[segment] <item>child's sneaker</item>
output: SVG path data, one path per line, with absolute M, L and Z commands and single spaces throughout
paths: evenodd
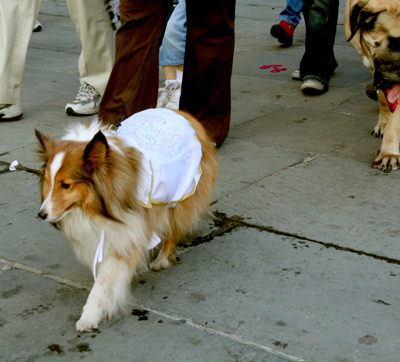
M 180 99 L 181 93 L 181 84 L 178 82 L 177 86 L 173 92 L 172 96 L 169 101 L 165 106 L 165 108 L 175 109 L 178 110 L 179 108 Z
M 172 98 L 175 92 L 175 90 L 180 89 L 180 84 L 178 81 L 174 80 L 166 80 L 165 83 L 165 87 L 160 89 L 159 88 L 160 93 L 157 102 L 157 108 L 165 108 Z M 180 90 L 179 92 L 179 97 L 180 95 Z M 179 99 L 178 102 L 179 104 Z
M 293 38 L 295 27 L 296 26 L 294 26 L 288 22 L 284 21 L 280 21 L 280 23 L 278 24 L 273 25 L 270 31 L 270 34 L 274 37 L 278 39 L 278 41 L 286 46 L 291 46 L 293 42 Z

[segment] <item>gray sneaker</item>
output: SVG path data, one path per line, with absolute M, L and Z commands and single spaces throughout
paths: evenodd
M 13 121 L 21 119 L 23 114 L 21 105 L 19 103 L 15 104 L 0 104 L 0 122 L 3 121 Z
M 101 97 L 93 87 L 84 81 L 80 77 L 80 87 L 77 95 L 74 101 L 66 105 L 65 110 L 68 115 L 80 116 L 84 116 L 93 115 L 98 113 L 99 107 L 101 101 Z
M 166 80 L 165 83 L 165 87 L 158 90 L 160 91 L 159 96 L 157 102 L 157 108 L 165 108 L 172 98 L 176 90 L 179 89 L 180 91 L 180 84 L 178 81 L 174 80 Z M 179 90 L 179 94 L 180 96 L 180 92 Z
M 173 92 L 171 97 L 169 101 L 165 106 L 165 108 L 168 108 L 177 110 L 179 109 L 179 105 L 181 93 L 181 85 L 178 81 L 177 83 L 177 86 Z

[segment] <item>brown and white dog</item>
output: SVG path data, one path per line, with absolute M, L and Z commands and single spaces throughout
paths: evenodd
M 382 143 L 378 155 L 374 161 L 373 166 L 385 171 L 396 170 L 400 165 L 400 107 L 395 107 L 400 101 L 400 0 L 348 0 L 346 4 L 344 24 L 345 35 L 348 42 L 355 48 L 362 59 L 363 63 L 372 73 L 375 87 L 379 91 L 378 96 L 380 107 L 380 113 L 378 122 L 373 131 L 374 136 L 383 137 Z
M 149 245 L 159 236 L 164 242 L 158 257 L 150 266 L 153 270 L 160 270 L 166 267 L 174 260 L 173 253 L 176 240 L 191 229 L 208 209 L 218 170 L 218 162 L 215 149 L 201 124 L 187 113 L 163 109 L 144 111 L 142 117 L 132 123 L 133 127 L 122 135 L 109 130 L 98 121 L 94 121 L 88 126 L 77 124 L 60 140 L 54 140 L 36 130 L 41 158 L 44 162 L 41 178 L 42 203 L 39 214 L 42 219 L 60 226 L 80 261 L 93 270 L 96 280 L 76 326 L 77 331 L 86 331 L 97 328 L 100 321 L 119 312 L 127 312 L 132 302 L 130 283 L 134 275 L 147 268 Z M 178 199 L 171 196 L 163 201 L 152 197 L 158 192 L 163 198 L 168 181 L 161 180 L 156 187 L 157 166 L 165 169 L 167 176 L 180 167 L 173 163 L 165 165 L 163 160 L 159 165 L 144 152 L 146 147 L 152 152 L 164 152 L 163 158 L 178 154 L 183 163 L 181 169 L 193 168 L 196 179 L 184 189 Z M 142 149 L 132 145 L 127 133 L 135 134 L 137 143 Z M 175 174 L 178 183 L 185 177 Z M 175 192 L 175 181 L 168 186 Z M 97 261 L 101 261 L 98 266 L 97 279 L 95 270 Z M 195 151 L 184 148 L 190 144 Z M 183 135 L 181 129 L 185 127 L 188 131 Z M 145 168 L 152 174 L 146 176 Z M 189 159 L 192 166 L 185 164 Z M 142 187 L 148 181 L 152 184 Z M 99 253 L 104 255 L 96 260 Z M 150 189 L 151 195 L 145 193 Z M 162 118 L 165 113 L 168 119 Z M 128 122 L 133 116 L 122 123 Z

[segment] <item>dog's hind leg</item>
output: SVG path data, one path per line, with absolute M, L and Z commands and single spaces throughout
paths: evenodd
M 130 290 L 130 283 L 140 260 L 128 260 L 116 254 L 107 255 L 99 266 L 97 280 L 94 284 L 83 310 L 82 315 L 76 324 L 77 331 L 89 331 L 97 328 L 100 321 L 107 317 L 111 317 L 119 312 L 127 312 L 132 304 L 132 296 Z
M 150 265 L 150 268 L 155 271 L 159 271 L 164 269 L 169 266 L 172 262 L 176 261 L 174 256 L 173 253 L 175 246 L 175 239 L 170 236 L 165 238 L 162 248 L 157 257 Z

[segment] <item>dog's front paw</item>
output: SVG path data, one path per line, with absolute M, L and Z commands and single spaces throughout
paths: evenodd
M 390 171 L 398 169 L 400 164 L 400 155 L 396 154 L 387 154 L 380 152 L 379 152 L 377 157 L 374 161 L 373 160 L 372 167 L 377 168 L 385 172 L 390 172 Z
M 383 137 L 386 125 L 386 122 L 385 124 L 378 122 L 374 128 L 374 131 L 373 129 L 372 134 L 373 136 L 382 138 Z
M 83 312 L 81 317 L 76 323 L 76 330 L 79 332 L 85 332 L 93 330 L 98 328 L 98 325 L 102 318 L 102 316 L 100 312 L 100 308 L 97 308 L 93 306 L 86 304 L 83 309 Z
M 82 316 L 75 325 L 77 331 L 80 332 L 89 332 L 95 329 L 97 329 L 98 325 L 99 325 L 98 322 L 90 321 L 91 320 L 86 320 L 83 315 Z
M 81 317 L 76 323 L 75 325 L 78 332 L 88 332 L 94 330 L 98 328 L 98 323 L 91 321 L 87 321 L 85 320 Z

